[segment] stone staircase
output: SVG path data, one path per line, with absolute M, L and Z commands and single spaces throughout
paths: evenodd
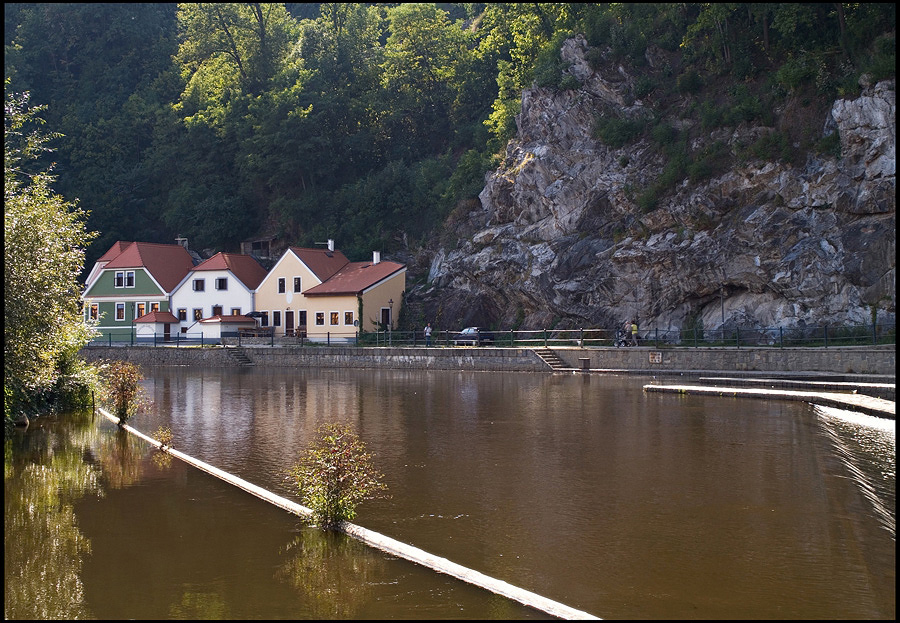
M 226 351 L 233 360 L 241 366 L 254 366 L 255 364 L 247 355 L 243 348 L 239 347 L 235 347 L 231 348 L 227 348 Z
M 552 370 L 556 371 L 571 370 L 557 355 L 552 349 L 546 348 L 535 348 L 534 351 Z

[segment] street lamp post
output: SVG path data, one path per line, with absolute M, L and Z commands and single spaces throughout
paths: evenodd
M 720 287 L 720 303 L 721 307 L 722 325 L 724 331 L 725 318 L 724 308 L 724 285 Z
M 393 301 L 392 297 L 389 301 L 390 314 L 389 315 L 389 324 L 388 328 L 389 336 L 389 346 L 392 346 L 392 336 L 393 314 Z

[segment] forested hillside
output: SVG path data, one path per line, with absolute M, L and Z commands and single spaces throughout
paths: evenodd
M 379 249 L 388 254 L 419 248 L 446 233 L 445 222 L 477 197 L 515 132 L 523 89 L 533 85 L 564 91 L 579 85 L 560 63 L 560 46 L 575 34 L 583 34 L 598 64 L 602 51 L 637 77 L 631 99 L 683 107 L 682 114 L 702 120 L 704 131 L 743 121 L 764 122 L 789 96 L 822 103 L 859 94 L 859 77 L 866 72 L 875 81 L 895 75 L 895 6 L 891 3 L 734 3 L 594 4 L 590 3 L 42 4 L 5 4 L 5 75 L 9 92 L 29 91 L 34 105 L 46 104 L 46 128 L 64 135 L 54 142 L 56 190 L 90 213 L 88 227 L 100 233 L 88 252 L 88 266 L 117 239 L 170 242 L 177 236 L 187 237 L 195 249 L 237 251 L 241 240 L 272 235 L 282 244 L 310 246 L 330 238 L 353 260 Z M 719 165 L 716 153 L 692 154 L 689 142 L 668 127 L 611 116 L 597 121 L 597 139 L 615 147 L 651 135 L 671 165 L 657 181 L 632 192 L 648 210 L 684 176 L 703 179 Z M 799 127 L 753 147 L 790 159 L 812 148 L 835 149 Z M 672 59 L 650 71 L 649 57 Z

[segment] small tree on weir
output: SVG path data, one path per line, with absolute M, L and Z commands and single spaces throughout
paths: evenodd
M 101 402 L 111 407 L 115 416 L 119 418 L 120 427 L 124 423 L 139 410 L 150 405 L 150 400 L 146 397 L 140 384 L 144 377 L 139 366 L 125 361 L 114 361 L 103 365 L 101 369 L 103 381 L 101 388 Z
M 317 435 L 300 459 L 289 471 L 289 476 L 296 484 L 303 504 L 313 511 L 312 520 L 324 530 L 336 529 L 341 523 L 356 518 L 356 505 L 363 500 L 387 496 L 384 492 L 387 488 L 383 481 L 383 475 L 372 466 L 372 454 L 365 452 L 365 445 L 347 425 L 333 423 L 320 426 Z

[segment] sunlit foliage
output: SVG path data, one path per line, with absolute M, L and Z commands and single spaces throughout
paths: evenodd
M 357 503 L 383 495 L 387 487 L 383 481 L 384 476 L 373 467 L 371 454 L 365 452 L 365 445 L 347 424 L 324 424 L 318 429 L 317 436 L 309 445 L 306 451 L 289 471 L 289 476 L 296 484 L 303 504 L 313 510 L 313 520 L 324 529 L 333 529 L 344 521 L 355 519 Z
M 57 135 L 40 130 L 39 107 L 29 107 L 28 94 L 13 94 L 7 90 L 5 94 L 4 177 L 4 365 L 5 414 L 8 420 L 15 410 L 38 410 L 51 407 L 51 403 L 63 393 L 79 392 L 91 379 L 77 359 L 77 351 L 91 339 L 92 330 L 82 320 L 78 278 L 83 268 L 86 246 L 94 236 L 85 230 L 86 213 L 50 189 L 54 179 L 47 168 L 41 169 L 37 158 L 49 151 L 47 143 Z
M 141 409 L 147 406 L 149 402 L 140 383 L 144 378 L 139 366 L 125 361 L 114 361 L 102 366 L 103 383 L 101 394 L 101 399 L 103 403 L 111 408 L 113 414 L 120 419 L 120 424 L 126 421 Z

